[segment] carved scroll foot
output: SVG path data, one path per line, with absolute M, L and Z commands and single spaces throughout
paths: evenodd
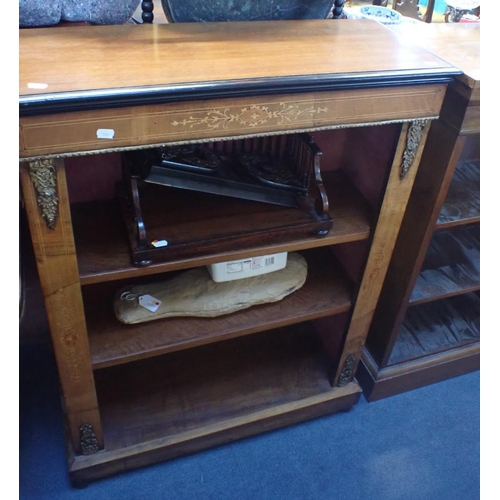
M 54 160 L 50 159 L 43 159 L 29 162 L 29 169 L 30 177 L 37 194 L 37 202 L 40 209 L 42 217 L 45 221 L 48 229 L 54 229 L 58 215 L 58 201 L 56 185 L 57 175 Z

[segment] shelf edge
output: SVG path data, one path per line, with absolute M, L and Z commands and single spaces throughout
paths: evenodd
M 245 437 L 301 422 L 301 421 L 348 409 L 357 403 L 361 394 L 361 387 L 354 381 L 343 387 L 334 388 L 330 391 L 312 397 L 259 411 L 248 415 L 181 433 L 175 436 L 166 437 L 124 448 L 110 451 L 102 450 L 93 455 L 68 456 L 70 476 L 72 482 L 85 482 L 102 477 L 194 452 L 219 444 L 223 444 Z

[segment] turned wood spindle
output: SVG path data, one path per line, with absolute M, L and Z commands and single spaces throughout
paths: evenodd
M 343 12 L 343 8 L 345 4 L 345 0 L 335 0 L 334 6 L 332 10 L 332 18 L 335 19 L 341 19 L 344 13 Z
M 152 24 L 154 19 L 154 12 L 153 14 L 154 6 L 154 2 L 145 0 L 141 2 L 142 14 L 142 19 L 143 23 L 145 23 Z

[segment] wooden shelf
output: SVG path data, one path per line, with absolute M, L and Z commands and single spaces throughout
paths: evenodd
M 312 327 L 307 324 L 291 329 L 282 329 L 201 347 L 185 352 L 172 353 L 167 356 L 101 371 L 95 374 L 107 449 L 112 450 L 180 433 L 250 414 L 274 406 L 278 406 L 332 391 L 328 376 L 330 364 Z M 129 408 L 128 412 L 121 412 L 122 407 Z
M 212 263 L 285 251 L 293 251 L 367 239 L 370 234 L 370 224 L 372 219 L 368 205 L 362 196 L 338 171 L 324 173 L 323 178 L 330 203 L 330 214 L 333 219 L 333 227 L 325 238 L 305 233 L 303 237 L 277 242 L 266 237 L 265 230 L 258 242 L 244 249 L 221 252 L 213 252 L 139 268 L 132 265 L 130 248 L 126 231 L 118 203 L 113 200 L 80 204 L 75 204 L 72 208 L 72 216 L 80 277 L 82 285 L 129 278 L 205 265 Z M 223 226 L 236 223 L 237 214 L 227 211 L 223 216 L 209 220 L 204 216 L 200 217 L 199 207 L 195 205 L 182 205 L 182 211 L 178 209 L 176 213 L 180 214 L 176 231 L 206 231 L 207 226 Z M 262 221 L 262 215 L 277 209 L 271 205 L 245 201 L 255 207 L 255 220 Z M 280 211 L 287 217 L 300 217 L 300 209 L 279 207 Z M 249 225 L 255 222 L 248 216 L 242 223 Z M 186 192 L 179 190 L 182 199 Z M 229 198 L 218 197 L 221 201 Z M 183 220 L 187 222 L 182 228 Z
M 434 300 L 479 290 L 480 286 L 480 259 L 479 226 L 474 224 L 473 226 L 459 227 L 445 231 L 435 233 L 428 248 L 426 257 L 411 296 L 410 305 L 414 305 Z
M 397 338 L 389 360 L 389 365 L 393 365 L 427 356 L 469 344 L 478 343 L 480 334 L 479 325 L 480 303 L 478 294 L 471 293 L 416 306 L 409 309 Z
M 478 222 L 480 218 L 480 160 L 467 160 L 458 162 L 444 203 L 437 221 L 437 229 L 445 229 L 453 226 Z
M 117 283 L 96 285 L 84 288 L 83 292 L 93 367 L 97 369 L 129 362 L 140 359 L 261 331 L 282 326 L 344 312 L 350 310 L 353 291 L 353 286 L 329 249 L 325 248 L 302 252 L 308 262 L 308 277 L 302 288 L 278 302 L 256 306 L 234 313 L 214 318 L 177 317 L 130 325 L 121 324 L 113 314 L 113 297 L 122 286 Z M 156 279 L 168 279 L 168 275 Z
M 93 478 L 119 470 L 124 462 L 130 468 L 226 442 L 255 433 L 256 427 L 261 432 L 350 407 L 359 400 L 360 388 L 354 381 L 343 388 L 332 388 L 329 381 L 331 361 L 325 353 L 311 323 L 303 323 L 292 328 L 280 329 L 210 345 L 96 372 L 95 379 L 106 446 L 104 450 L 92 456 L 75 456 L 71 466 L 72 477 L 76 480 L 90 468 Z

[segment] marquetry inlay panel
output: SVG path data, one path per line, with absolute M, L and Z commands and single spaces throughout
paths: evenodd
M 56 114 L 41 118 L 35 117 L 20 118 L 20 158 L 27 158 L 55 154 L 69 154 L 77 152 L 118 150 L 125 147 L 141 147 L 166 143 L 201 140 L 303 130 L 325 129 L 345 126 L 438 117 L 444 89 L 444 85 L 430 85 L 372 89 L 363 89 L 289 95 L 281 95 L 185 102 L 151 106 L 138 106 L 115 110 L 98 110 Z

